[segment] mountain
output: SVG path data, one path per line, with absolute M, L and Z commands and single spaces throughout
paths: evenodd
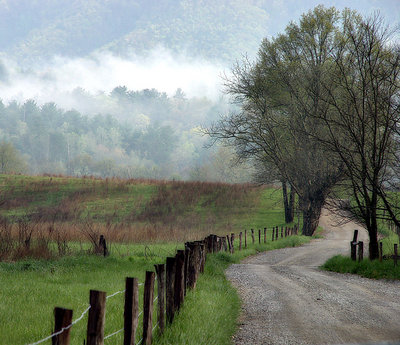
M 232 61 L 244 53 L 254 54 L 266 32 L 269 14 L 254 0 L 241 1 L 235 0 L 198 0 L 192 1 L 182 0 L 58 0 L 0 0 L 0 51 L 19 61 L 26 62 L 43 61 L 55 55 L 75 57 L 85 56 L 94 51 L 111 51 L 122 56 L 131 51 L 142 56 L 156 47 L 161 46 L 175 52 L 185 52 L 190 56 L 222 61 Z

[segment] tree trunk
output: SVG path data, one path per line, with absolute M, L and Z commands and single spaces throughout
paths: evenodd
M 295 191 L 293 187 L 291 186 L 290 194 L 289 205 L 289 219 L 288 223 L 292 223 L 294 220 L 295 202 Z
M 292 187 L 291 186 L 290 195 L 290 199 L 288 198 L 287 187 L 286 181 L 281 181 L 282 185 L 283 201 L 284 205 L 285 223 L 289 223 L 293 222 L 294 218 L 294 191 Z
M 379 257 L 379 252 L 377 236 L 378 232 L 377 215 L 377 194 L 374 189 L 373 193 L 371 205 L 370 208 L 370 222 L 368 227 L 367 225 L 367 229 L 369 234 L 369 259 L 371 260 L 378 259 Z
M 312 236 L 317 228 L 318 226 L 320 216 L 324 202 L 323 198 L 319 198 L 312 200 L 307 200 L 302 202 L 303 220 L 303 225 L 302 234 L 306 236 Z

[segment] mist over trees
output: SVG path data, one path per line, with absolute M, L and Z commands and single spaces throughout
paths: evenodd
M 23 103 L 13 101 L 6 104 L 0 102 L 0 138 L 9 144 L 25 159 L 25 172 L 76 175 L 92 175 L 104 177 L 115 176 L 130 178 L 137 177 L 211 180 L 240 181 L 250 180 L 250 172 L 245 173 L 245 168 L 234 168 L 227 157 L 224 165 L 220 164 L 221 156 L 230 157 L 227 153 L 222 154 L 220 149 L 208 150 L 204 148 L 207 139 L 200 134 L 199 123 L 208 123 L 215 113 L 228 111 L 228 105 L 224 100 L 214 101 L 204 98 L 187 98 L 182 90 L 178 89 L 173 97 L 154 89 L 137 91 L 132 91 L 123 86 L 114 88 L 109 95 L 94 96 L 86 93 L 82 90 L 75 90 L 74 95 L 83 107 L 84 103 L 90 109 L 92 103 L 97 103 L 97 107 L 110 111 L 89 116 L 76 110 L 63 110 L 54 103 L 39 105 L 33 100 L 28 100 Z M 228 168 L 231 174 L 225 173 Z M 22 169 L 14 169 L 18 172 Z

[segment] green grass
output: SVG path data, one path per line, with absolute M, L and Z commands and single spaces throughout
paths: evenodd
M 190 237 L 198 239 L 210 233 L 224 235 L 254 228 L 256 237 L 258 229 L 268 228 L 268 244 L 250 245 L 250 234 L 248 230 L 248 243 L 250 248 L 232 255 L 224 253 L 212 255 L 208 258 L 205 273 L 200 277 L 196 290 L 189 292 L 184 305 L 173 324 L 157 342 L 161 344 L 229 344 L 235 329 L 240 307 L 238 295 L 225 278 L 224 271 L 231 263 L 239 262 L 243 257 L 265 250 L 298 245 L 310 239 L 300 236 L 294 236 L 270 243 L 272 226 L 283 226 L 282 196 L 279 189 L 242 185 L 233 185 L 213 183 L 156 181 L 52 177 L 41 177 L 0 175 L 0 215 L 14 221 L 20 217 L 28 218 L 38 212 L 45 214 L 57 214 L 61 211 L 68 215 L 64 223 L 56 223 L 54 228 L 71 235 L 68 239 L 69 255 L 45 261 L 29 259 L 16 262 L 0 262 L 0 331 L 2 343 L 16 345 L 34 342 L 50 334 L 53 328 L 53 307 L 58 306 L 74 309 L 74 320 L 87 308 L 90 289 L 102 290 L 110 294 L 124 289 L 125 276 L 136 277 L 143 283 L 146 270 L 154 270 L 154 264 L 165 262 L 165 258 L 175 254 L 176 249 L 182 247 L 183 238 L 190 232 Z M 144 244 L 125 244 L 113 242 L 113 228 L 105 234 L 111 249 L 111 257 L 104 258 L 87 254 L 90 244 L 70 234 L 74 231 L 79 235 L 79 224 L 87 215 L 93 220 L 100 231 L 105 230 L 109 222 L 118 224 L 127 231 L 143 234 L 140 240 Z M 107 300 L 105 335 L 123 328 L 123 293 Z M 87 321 L 86 317 L 72 328 L 71 344 L 83 344 Z M 176 243 L 156 243 L 157 238 L 154 233 L 166 233 L 165 241 L 172 241 L 173 231 Z M 122 333 L 107 340 L 105 344 L 122 344 Z M 54 251 L 56 243 L 49 243 L 49 247 Z M 50 222 L 41 225 L 46 230 Z M 137 334 L 141 335 L 141 320 Z M 155 240 L 150 243 L 150 232 Z M 143 224 L 150 227 L 143 229 Z
M 294 236 L 263 244 L 257 244 L 247 249 L 240 251 L 236 250 L 233 255 L 223 252 L 217 254 L 213 254 L 208 256 L 204 274 L 199 277 L 197 288 L 188 294 L 183 307 L 176 317 L 172 325 L 168 328 L 163 336 L 157 339 L 156 344 L 169 345 L 178 344 L 182 345 L 187 344 L 216 344 L 220 345 L 231 344 L 232 337 L 237 329 L 237 320 L 239 316 L 241 302 L 236 291 L 225 277 L 224 271 L 230 265 L 234 263 L 239 263 L 244 257 L 265 251 L 287 247 L 294 247 L 308 242 L 311 239 L 304 236 Z
M 384 260 L 380 263 L 379 260 L 375 260 L 371 261 L 367 259 L 365 259 L 360 262 L 351 260 L 351 258 L 338 255 L 328 260 L 321 268 L 325 270 L 330 271 L 342 273 L 347 273 L 356 274 L 365 277 L 375 279 L 393 279 L 400 280 L 400 266 L 395 267 L 392 260 Z
M 16 345 L 34 342 L 50 334 L 53 327 L 52 312 L 55 305 L 73 309 L 75 320 L 88 305 L 89 289 L 95 289 L 105 291 L 110 294 L 124 289 L 124 280 L 126 276 L 138 277 L 140 282 L 144 282 L 145 270 L 154 270 L 154 264 L 166 262 L 164 257 L 174 255 L 178 246 L 174 244 L 146 245 L 133 245 L 115 246 L 115 254 L 107 258 L 85 255 L 66 256 L 57 260 L 29 260 L 12 263 L 0 263 L 0 333 L 2 337 L 2 343 Z M 204 274 L 200 276 L 196 290 L 188 293 L 183 307 L 172 325 L 156 343 L 163 344 L 228 344 L 236 329 L 236 321 L 239 314 L 240 302 L 237 294 L 225 277 L 224 271 L 230 264 L 239 262 L 242 258 L 262 251 L 299 245 L 310 240 L 302 236 L 294 236 L 263 244 L 249 245 L 248 249 L 240 251 L 236 250 L 234 254 L 220 253 L 209 256 Z M 105 335 L 109 334 L 123 327 L 123 293 L 107 300 Z M 87 316 L 72 328 L 71 344 L 81 344 L 85 336 Z M 107 340 L 107 344 L 120 344 L 123 338 L 121 333 Z M 139 298 L 141 304 L 143 291 L 141 287 Z M 141 334 L 141 323 L 139 322 L 138 336 Z
M 55 306 L 74 309 L 74 320 L 84 311 L 89 302 L 89 289 L 105 291 L 110 294 L 124 289 L 126 276 L 136 277 L 143 283 L 146 270 L 154 270 L 154 264 L 165 262 L 165 256 L 174 255 L 178 245 L 172 244 L 152 246 L 149 251 L 144 245 L 127 245 L 120 249 L 121 253 L 126 253 L 126 256 L 112 255 L 106 258 L 86 255 L 68 256 L 55 260 L 48 261 L 40 260 L 30 260 L 13 263 L 0 263 L 0 333 L 2 337 L 1 343 L 14 345 L 32 343 L 50 334 L 53 327 L 52 311 Z M 109 334 L 123 327 L 123 293 L 107 300 L 105 334 Z M 86 330 L 87 316 L 86 318 L 73 327 L 72 333 L 71 344 L 82 344 L 86 336 Z M 119 335 L 115 337 L 121 343 L 121 335 Z M 139 295 L 142 296 L 142 288 Z
M 400 280 L 400 266 L 395 267 L 392 259 L 388 259 L 381 262 L 377 260 L 370 261 L 369 259 L 365 259 L 360 262 L 351 260 L 351 258 L 340 255 L 338 255 L 329 259 L 321 268 L 325 270 L 341 273 L 347 273 L 356 274 L 365 277 L 375 279 L 393 279 Z M 394 254 L 394 244 L 399 243 L 399 239 L 398 235 L 389 229 L 383 221 L 379 225 L 379 232 L 381 236 L 385 236 L 380 241 L 382 245 L 383 256 L 390 256 Z

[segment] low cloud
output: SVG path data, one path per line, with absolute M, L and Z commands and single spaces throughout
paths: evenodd
M 57 56 L 50 61 L 38 67 L 24 68 L 6 57 L 0 58 L 0 98 L 5 102 L 15 100 L 22 102 L 27 99 L 34 99 L 40 104 L 53 101 L 65 108 L 69 107 L 70 98 L 69 96 L 74 89 L 80 88 L 93 95 L 103 92 L 108 93 L 117 86 L 125 86 L 131 90 L 138 90 L 154 88 L 169 95 L 173 95 L 178 88 L 182 89 L 188 97 L 206 97 L 214 99 L 220 95 L 221 89 L 221 74 L 225 70 L 224 66 L 209 62 L 189 58 L 183 55 L 176 55 L 162 48 L 158 48 L 146 57 L 141 57 L 132 53 L 125 57 L 121 57 L 108 53 L 97 53 L 85 58 L 69 58 Z

